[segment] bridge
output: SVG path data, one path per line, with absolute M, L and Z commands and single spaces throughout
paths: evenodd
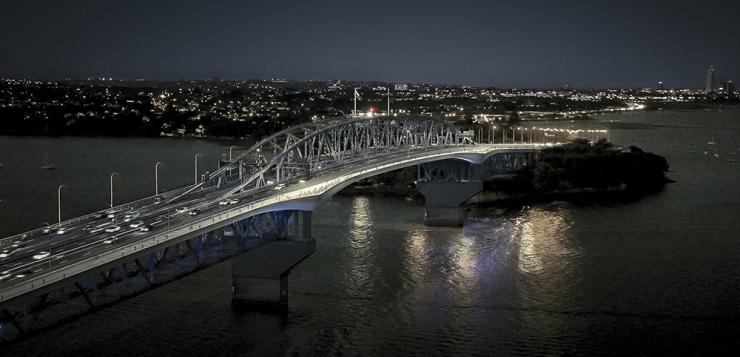
M 485 144 L 474 139 L 474 133 L 462 131 L 452 123 L 434 118 L 404 117 L 371 117 L 367 118 L 341 118 L 306 124 L 281 131 L 260 141 L 234 159 L 223 163 L 219 169 L 206 175 L 196 184 L 72 219 L 0 240 L 0 341 L 10 339 L 113 302 L 227 259 L 232 259 L 233 303 L 256 304 L 283 307 L 287 305 L 289 271 L 313 252 L 316 244 L 311 235 L 311 211 L 350 184 L 372 176 L 411 166 L 418 167 L 417 188 L 425 197 L 425 223 L 432 225 L 460 225 L 462 221 L 461 204 L 483 189 L 482 177 L 509 172 L 532 163 L 537 151 L 547 143 L 534 143 L 535 131 L 529 131 L 529 137 L 502 130 L 499 144 L 493 134 Z

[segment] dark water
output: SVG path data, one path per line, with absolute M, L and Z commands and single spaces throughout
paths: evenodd
M 605 116 L 600 120 L 637 123 L 628 129 L 613 129 L 610 136 L 617 143 L 634 144 L 667 157 L 675 182 L 659 193 L 633 202 L 575 204 L 559 202 L 505 210 L 479 208 L 461 229 L 424 227 L 422 203 L 381 197 L 336 197 L 314 212 L 313 233 L 317 240 L 317 252 L 290 273 L 290 311 L 286 316 L 235 311 L 230 308 L 230 265 L 228 261 L 8 347 L 4 355 L 533 355 L 636 355 L 659 354 L 730 355 L 740 347 L 740 194 L 740 163 L 724 161 L 740 155 L 740 111 L 715 112 L 639 113 Z M 153 154 L 170 147 L 157 141 L 140 145 Z M 703 155 L 709 140 L 715 141 L 720 158 Z M 210 144 L 216 153 L 222 146 Z
M 203 140 L 150 139 L 80 138 L 66 137 L 54 138 L 11 137 L 0 136 L 0 162 L 3 166 L 0 170 L 0 236 L 6 236 L 39 227 L 42 222 L 57 222 L 57 188 L 63 184 L 62 195 L 62 209 L 63 219 L 75 217 L 109 206 L 110 200 L 110 175 L 114 172 L 119 173 L 114 178 L 114 203 L 118 204 L 153 195 L 155 191 L 155 165 L 159 160 L 163 163 L 159 167 L 159 192 L 181 187 L 194 182 L 195 153 L 200 153 L 198 167 L 201 174 L 217 167 L 217 162 L 228 149 L 227 145 L 236 145 L 241 143 L 221 143 Z M 46 171 L 40 167 L 51 164 L 55 168 Z M 238 149 L 234 149 L 232 155 L 238 154 Z

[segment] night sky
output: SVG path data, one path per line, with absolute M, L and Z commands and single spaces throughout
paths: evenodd
M 373 80 L 461 84 L 508 87 L 632 87 L 653 86 L 662 79 L 667 87 L 703 87 L 707 66 L 715 65 L 717 77 L 740 82 L 740 0 L 699 1 L 383 1 L 219 1 L 25 0 L 0 3 L 0 77 L 53 79 L 99 77 L 166 79 L 245 79 L 260 78 Z

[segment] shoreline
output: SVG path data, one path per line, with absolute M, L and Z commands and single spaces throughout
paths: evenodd
M 660 111 L 661 112 L 709 112 L 727 110 L 740 110 L 740 106 L 736 105 L 720 104 L 702 104 L 702 106 L 691 107 L 687 107 L 676 105 L 664 107 L 647 107 L 643 109 L 626 109 L 620 108 L 616 110 L 605 109 L 589 111 L 583 114 L 571 114 L 555 112 L 549 113 L 542 117 L 537 118 L 524 116 L 521 120 L 521 123 L 528 123 L 551 122 L 561 123 L 580 122 L 593 122 L 598 120 L 600 116 L 608 114 L 619 114 L 639 112 L 643 112 L 647 113 Z M 254 140 L 256 142 L 260 141 L 251 135 L 238 137 L 234 136 L 191 135 L 149 135 L 104 135 L 85 133 L 69 134 L 71 133 L 57 134 L 33 134 L 4 132 L 6 133 L 0 133 L 0 137 L 30 137 L 41 138 L 45 137 L 52 138 L 62 137 L 85 138 L 145 138 L 156 139 L 160 138 L 175 139 L 186 139 L 224 141 Z

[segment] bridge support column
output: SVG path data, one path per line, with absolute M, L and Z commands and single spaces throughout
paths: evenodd
M 483 190 L 483 183 L 480 179 L 480 166 L 457 160 L 448 160 L 444 161 L 420 165 L 416 189 L 425 197 L 425 224 L 433 226 L 459 226 L 463 224 L 463 211 L 462 206 L 464 202 Z
M 425 213 L 424 224 L 432 226 L 461 226 L 463 223 L 463 210 L 462 206 L 464 202 L 483 190 L 483 184 L 480 180 L 476 182 L 421 182 L 417 183 L 417 189 L 421 194 L 425 196 Z
M 288 299 L 288 277 L 291 269 L 312 254 L 315 250 L 315 241 L 311 236 L 311 211 L 284 211 L 276 214 L 291 214 L 283 221 L 284 226 L 277 230 L 278 235 L 275 240 L 236 257 L 232 261 L 232 286 L 233 292 L 232 305 L 236 306 L 259 307 L 287 309 Z

